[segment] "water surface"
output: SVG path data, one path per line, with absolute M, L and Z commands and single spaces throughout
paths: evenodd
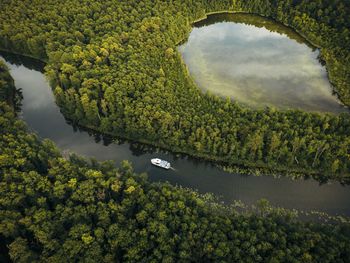
M 345 187 L 337 183 L 320 185 L 315 180 L 300 180 L 294 181 L 287 178 L 276 179 L 269 176 L 258 177 L 227 173 L 217 168 L 210 163 L 183 155 L 178 155 L 168 152 L 160 151 L 152 147 L 141 144 L 119 140 L 119 144 L 114 143 L 110 144 L 111 140 L 100 135 L 74 128 L 64 118 L 55 103 L 52 91 L 42 73 L 43 65 L 35 61 L 4 53 L 0 53 L 6 60 L 15 83 L 16 87 L 22 89 L 23 94 L 22 117 L 33 131 L 37 132 L 40 137 L 52 139 L 62 151 L 70 151 L 88 157 L 94 157 L 99 160 L 113 160 L 117 164 L 126 159 L 132 162 L 136 172 L 148 172 L 150 181 L 168 181 L 173 184 L 196 189 L 201 193 L 213 193 L 228 204 L 234 200 L 240 200 L 249 205 L 262 198 L 266 198 L 274 205 L 292 209 L 293 208 L 307 211 L 312 210 L 318 210 L 334 215 L 350 215 L 350 186 Z M 159 157 L 170 161 L 174 169 L 169 171 L 150 165 L 150 158 Z
M 332 93 L 332 88 L 327 77 L 326 68 L 318 61 L 319 51 L 291 29 L 267 19 L 258 16 L 242 14 L 217 14 L 209 16 L 206 20 L 196 22 L 187 42 L 179 48 L 192 76 L 199 87 L 217 94 L 230 97 L 239 102 L 257 108 L 268 106 L 282 109 L 295 108 L 310 111 L 331 112 L 336 113 L 348 111 Z

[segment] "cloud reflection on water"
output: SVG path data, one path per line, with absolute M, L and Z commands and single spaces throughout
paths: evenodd
M 314 51 L 308 46 L 289 38 L 285 33 L 281 34 L 266 29 L 240 23 L 228 22 L 223 22 L 192 29 L 188 42 L 179 48 L 190 71 L 199 87 L 210 90 L 220 95 L 232 97 L 238 101 L 254 107 L 273 106 L 280 108 L 298 108 L 311 111 L 341 112 L 346 110 L 332 94 L 332 89 L 328 80 L 326 70 L 318 61 L 319 50 Z

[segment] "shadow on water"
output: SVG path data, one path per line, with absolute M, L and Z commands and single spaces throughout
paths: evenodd
M 285 34 L 290 39 L 294 40 L 300 44 L 305 44 L 314 51 L 318 48 L 313 45 L 313 44 L 303 37 L 293 29 L 271 19 L 257 15 L 238 13 L 233 14 L 231 13 L 220 13 L 216 14 L 208 15 L 207 18 L 194 23 L 193 26 L 197 28 L 205 27 L 217 23 L 230 22 L 237 23 L 254 26 L 260 28 L 265 28 L 271 32 L 275 32 L 281 34 Z
M 0 57 L 1 55 L 4 59 L 4 60 L 13 65 L 20 66 L 22 65 L 28 69 L 37 71 L 43 73 L 44 73 L 44 71 L 45 63 L 39 60 L 34 59 L 29 57 L 19 55 L 4 51 L 0 50 Z
M 52 91 L 42 73 L 43 63 L 31 59 L 15 56 L 0 52 L 1 56 L 6 60 L 15 83 L 16 87 L 22 89 L 24 97 L 22 111 L 23 118 L 29 126 L 33 130 L 42 138 L 52 139 L 63 152 L 71 152 L 88 157 L 92 157 L 100 161 L 111 160 L 118 164 L 123 160 L 131 161 L 136 172 L 147 172 L 151 181 L 156 182 L 168 181 L 172 184 L 188 188 L 196 189 L 201 193 L 212 193 L 219 197 L 219 200 L 228 203 L 239 200 L 248 205 L 254 204 L 258 199 L 265 198 L 273 205 L 291 209 L 310 210 L 317 210 L 334 215 L 350 215 L 350 195 L 349 186 L 343 187 L 339 183 L 327 184 L 321 186 L 315 180 L 292 180 L 288 178 L 274 178 L 270 176 L 252 176 L 227 173 L 208 162 L 182 154 L 176 154 L 147 145 L 99 134 L 93 131 L 74 125 L 63 117 L 55 102 Z M 150 158 L 158 157 L 169 161 L 173 169 L 166 170 L 155 167 L 150 162 Z

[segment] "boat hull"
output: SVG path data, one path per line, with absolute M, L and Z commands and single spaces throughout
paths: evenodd
M 158 158 L 153 158 L 155 159 L 151 159 L 151 163 L 156 166 L 167 170 L 170 169 L 171 165 L 170 167 L 170 163 L 164 160 L 162 160 Z

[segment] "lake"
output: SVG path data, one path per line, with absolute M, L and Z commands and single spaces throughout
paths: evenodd
M 327 71 L 319 59 L 319 51 L 299 35 L 291 29 L 273 21 L 259 16 L 243 14 L 210 14 L 207 19 L 195 23 L 192 31 L 187 41 L 178 48 L 196 84 L 202 89 L 225 97 L 229 97 L 238 102 L 253 108 L 274 107 L 280 109 L 299 109 L 309 111 L 327 112 L 338 113 L 348 111 L 340 102 L 334 94 L 327 76 Z
M 316 210 L 326 212 L 332 215 L 345 215 L 350 216 L 350 187 L 335 183 L 321 185 L 313 180 L 298 180 L 294 181 L 288 178 L 274 178 L 270 176 L 251 176 L 227 173 L 217 168 L 211 163 L 187 156 L 159 150 L 150 146 L 118 139 L 118 143 L 111 143 L 112 139 L 89 131 L 85 131 L 71 125 L 64 118 L 54 100 L 54 96 L 43 73 L 44 64 L 32 59 L 1 52 L 0 57 L 4 58 L 15 81 L 16 87 L 22 89 L 23 96 L 21 116 L 26 122 L 32 131 L 36 132 L 41 138 L 50 138 L 63 151 L 70 151 L 88 157 L 93 157 L 100 161 L 113 160 L 117 165 L 123 160 L 131 160 L 136 172 L 147 172 L 150 180 L 155 182 L 168 181 L 172 184 L 197 189 L 201 193 L 212 193 L 228 204 L 234 200 L 240 200 L 246 204 L 250 205 L 262 198 L 268 199 L 273 205 L 288 208 L 293 208 L 307 211 Z M 158 157 L 170 161 L 175 170 L 164 170 L 151 165 L 150 158 Z

